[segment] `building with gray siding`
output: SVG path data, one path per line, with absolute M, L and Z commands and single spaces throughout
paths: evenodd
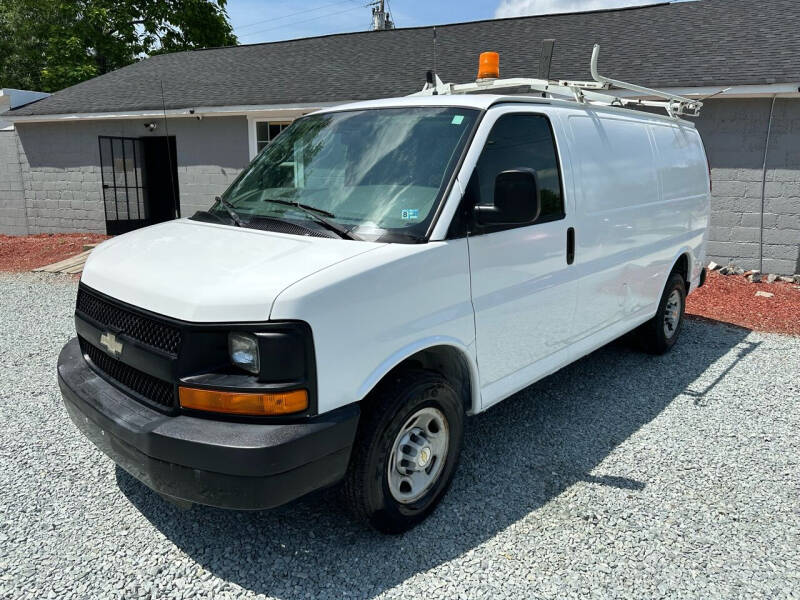
M 71 231 L 120 232 L 129 228 L 206 209 L 266 143 L 295 118 L 316 109 L 349 101 L 410 94 L 423 86 L 426 71 L 433 68 L 433 27 L 423 27 L 338 35 L 156 56 L 7 112 L 1 117 L 14 123 L 15 131 L 0 133 L 0 233 L 16 234 Z M 550 78 L 587 80 L 592 44 L 601 44 L 600 71 L 616 78 L 695 97 L 716 94 L 706 102 L 697 124 L 705 142 L 712 172 L 713 194 L 708 259 L 783 274 L 800 272 L 800 62 L 800 38 L 795 34 L 800 10 L 794 0 L 773 0 L 757 4 L 747 0 L 700 0 L 627 9 L 494 20 L 436 27 L 438 75 L 445 81 L 473 80 L 480 51 L 499 51 L 502 77 L 537 77 L 542 39 L 556 39 Z

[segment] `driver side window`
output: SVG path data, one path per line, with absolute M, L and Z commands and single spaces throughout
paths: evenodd
M 470 212 L 475 205 L 494 205 L 494 188 L 497 175 L 506 170 L 528 168 L 536 171 L 541 200 L 541 211 L 534 224 L 562 219 L 565 215 L 560 173 L 554 138 L 549 120 L 544 115 L 526 114 L 508 114 L 502 116 L 495 122 L 467 187 L 465 209 Z M 480 233 L 486 233 L 507 229 L 515 226 L 492 226 L 481 228 Z

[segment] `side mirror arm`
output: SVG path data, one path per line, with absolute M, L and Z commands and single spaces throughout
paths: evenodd
M 496 222 L 500 212 L 496 206 L 492 205 L 475 205 L 473 208 L 473 213 L 476 223 L 479 225 L 491 224 Z

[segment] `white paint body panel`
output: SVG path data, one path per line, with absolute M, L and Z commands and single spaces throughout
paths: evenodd
M 183 219 L 140 229 L 104 242 L 91 253 L 83 271 L 82 280 L 86 285 L 115 298 L 150 311 L 186 321 L 205 322 L 264 321 L 268 319 L 274 298 L 284 289 L 298 280 L 352 257 L 379 248 L 380 244 L 291 235 L 196 222 Z
M 708 174 L 701 142 L 695 129 L 674 124 L 648 123 L 626 115 L 609 115 L 593 111 L 571 111 L 566 117 L 565 134 L 570 135 L 576 184 L 576 255 L 575 268 L 580 284 L 574 334 L 579 337 L 589 336 L 621 321 L 653 316 L 666 278 L 679 255 L 688 250 L 694 266 L 703 264 L 691 249 L 701 249 L 708 218 Z
M 440 345 L 453 346 L 467 358 L 473 375 L 477 375 L 474 350 L 474 324 L 469 288 L 469 274 L 466 239 L 414 245 L 389 244 L 377 251 L 363 254 L 303 280 L 285 290 L 276 300 L 271 316 L 271 320 L 298 319 L 308 321 L 314 333 L 320 410 L 324 410 L 340 406 L 364 397 L 385 374 L 404 359 L 425 348 Z
M 562 220 L 469 237 L 473 305 L 475 313 L 477 348 L 483 408 L 509 395 L 503 390 L 515 380 L 515 374 L 569 346 L 577 294 L 577 282 L 565 260 L 567 228 L 573 225 L 572 195 L 569 191 L 573 183 L 568 171 L 562 168 L 566 215 Z M 463 165 L 463 181 L 468 180 L 480 157 L 490 131 L 500 117 L 509 114 L 546 114 L 540 105 L 509 105 L 496 107 L 484 117 L 481 128 Z M 557 122 L 553 132 L 562 165 L 567 156 Z
M 567 102 L 482 95 L 403 98 L 360 103 L 330 110 L 395 106 L 469 106 L 486 111 L 467 152 L 428 243 L 415 245 L 374 243 L 302 237 L 184 221 L 163 224 L 121 236 L 98 247 L 87 262 L 82 281 L 101 292 L 142 308 L 190 322 L 233 322 L 296 319 L 309 322 L 314 335 L 320 412 L 362 399 L 396 365 L 422 349 L 443 345 L 458 350 L 467 365 L 472 386 L 472 412 L 484 409 L 632 329 L 654 315 L 668 273 L 681 255 L 688 255 L 692 288 L 697 285 L 704 258 L 710 194 L 706 158 L 694 126 L 662 117 L 613 108 L 590 108 Z M 495 119 L 508 112 L 534 112 L 550 118 L 561 164 L 566 217 L 561 220 L 471 238 L 447 239 L 448 228 Z M 566 265 L 566 228 L 576 228 L 575 264 Z

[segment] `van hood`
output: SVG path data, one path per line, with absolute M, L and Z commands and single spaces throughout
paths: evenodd
M 298 236 L 223 225 L 203 223 L 182 219 L 149 227 L 116 237 L 98 246 L 89 256 L 81 280 L 89 287 L 122 301 L 165 316 L 193 322 L 235 322 L 268 320 L 275 297 L 290 285 L 312 274 L 353 257 L 379 248 L 384 244 L 346 240 Z

